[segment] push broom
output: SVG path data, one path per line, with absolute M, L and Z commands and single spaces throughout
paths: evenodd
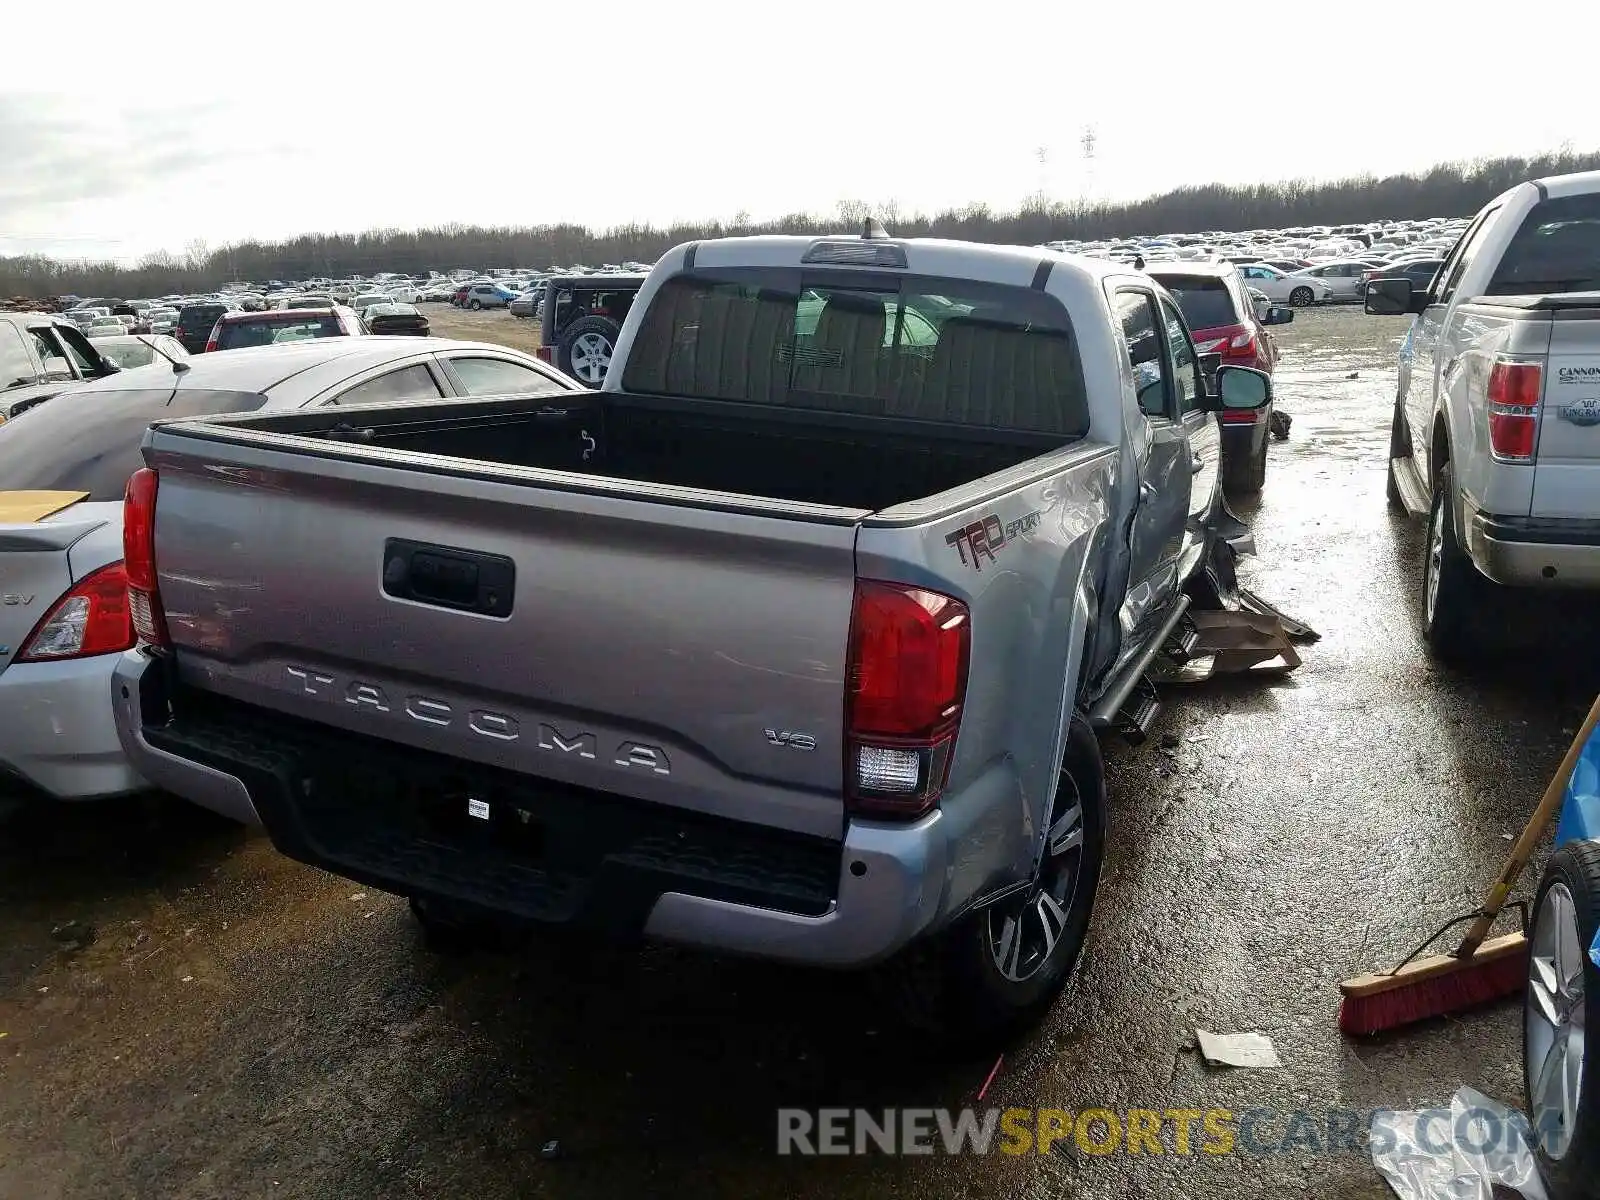
M 1517 879 L 1561 807 L 1569 779 L 1588 740 L 1600 719 L 1600 702 L 1597 698 L 1480 908 L 1443 926 L 1392 972 L 1362 975 L 1340 984 L 1342 996 L 1338 1017 L 1339 1029 L 1351 1036 L 1367 1036 L 1422 1020 L 1457 1012 L 1519 992 L 1525 987 L 1528 946 L 1525 931 L 1487 938 L 1492 926 L 1504 906 Z M 1443 933 L 1470 920 L 1471 926 L 1453 953 L 1417 957 Z

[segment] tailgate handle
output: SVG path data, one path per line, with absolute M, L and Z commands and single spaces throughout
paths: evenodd
M 506 556 L 390 538 L 385 542 L 382 586 L 386 595 L 428 605 L 502 618 L 510 616 L 514 600 L 515 566 Z

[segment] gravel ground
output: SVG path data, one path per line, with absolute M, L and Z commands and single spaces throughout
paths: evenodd
M 665 948 L 533 951 L 444 960 L 422 952 L 403 902 L 279 858 L 266 841 L 171 801 L 29 809 L 0 831 L 0 1197 L 92 1197 L 891 1197 L 1380 1197 L 1388 1194 L 1362 1152 L 1317 1145 L 1281 1153 L 784 1158 L 775 1155 L 778 1106 L 958 1106 L 971 1103 L 995 1062 L 941 1056 L 900 1031 L 865 980 L 714 960 Z M 1323 633 L 1298 672 L 1278 682 L 1216 681 L 1174 694 L 1159 730 L 1175 738 L 1113 748 L 1108 856 L 1088 948 L 1076 980 L 1039 1030 L 1007 1049 L 984 1104 L 1011 1107 L 1274 1110 L 1261 1137 L 1281 1140 L 1288 1113 L 1438 1103 L 1465 1082 L 1514 1105 L 1520 1102 L 1519 1006 L 1513 1002 L 1374 1044 L 1351 1046 L 1334 1029 L 1338 978 L 1394 960 L 1446 916 L 1471 908 L 1569 740 L 1600 674 L 1561 642 L 1568 612 L 1542 609 L 1508 659 L 1468 675 L 1435 668 L 1420 651 L 1415 618 L 1420 530 L 1386 512 L 1382 476 L 1399 325 L 1346 310 L 1312 311 L 1281 331 L 1280 405 L 1295 416 L 1291 440 L 1274 446 L 1263 498 L 1239 511 L 1255 526 L 1260 555 L 1241 568 L 1250 585 Z M 1192 1048 L 1193 1028 L 1269 1033 L 1283 1060 L 1278 1070 L 1207 1070 Z M 429 306 L 436 333 L 531 347 L 532 323 Z

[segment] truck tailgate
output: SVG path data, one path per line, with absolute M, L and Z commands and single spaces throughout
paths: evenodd
M 288 714 L 470 760 L 626 796 L 830 838 L 842 838 L 842 722 L 846 648 L 853 596 L 857 514 L 841 509 L 786 516 L 719 504 L 707 493 L 677 503 L 643 500 L 634 492 L 513 482 L 297 451 L 218 441 L 170 427 L 156 429 L 145 455 L 160 477 L 155 534 L 159 585 L 181 678 L 186 684 Z
M 1552 335 L 1544 391 L 1530 516 L 1536 517 L 1594 518 L 1600 489 L 1600 320 L 1559 320 L 1552 322 Z

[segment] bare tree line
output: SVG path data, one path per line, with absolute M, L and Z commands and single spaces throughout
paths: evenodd
M 1237 186 L 1215 184 L 1185 187 L 1129 203 L 1060 203 L 1036 196 L 1016 212 L 996 212 L 981 203 L 931 216 L 902 214 L 895 203 L 842 202 L 831 216 L 796 214 L 756 224 L 743 212 L 729 221 L 656 227 L 635 223 L 598 231 L 572 224 L 490 228 L 453 224 L 416 230 L 376 229 L 357 234 L 305 235 L 279 243 L 244 242 L 213 249 L 197 238 L 179 254 L 161 250 L 130 267 L 108 262 L 67 261 L 41 256 L 0 258 L 0 295 L 40 298 L 63 295 L 142 296 L 209 291 L 230 283 L 366 275 L 382 271 L 415 274 L 460 268 L 517 267 L 529 269 L 653 260 L 672 246 L 688 240 L 747 233 L 818 234 L 856 229 L 869 212 L 897 236 L 933 236 L 1029 246 L 1056 239 L 1100 239 L 1169 232 L 1230 231 L 1470 215 L 1496 194 L 1527 178 L 1600 168 L 1600 152 L 1578 154 L 1565 148 L 1551 154 L 1439 164 L 1421 175 L 1361 176 L 1330 182 L 1294 181 Z

